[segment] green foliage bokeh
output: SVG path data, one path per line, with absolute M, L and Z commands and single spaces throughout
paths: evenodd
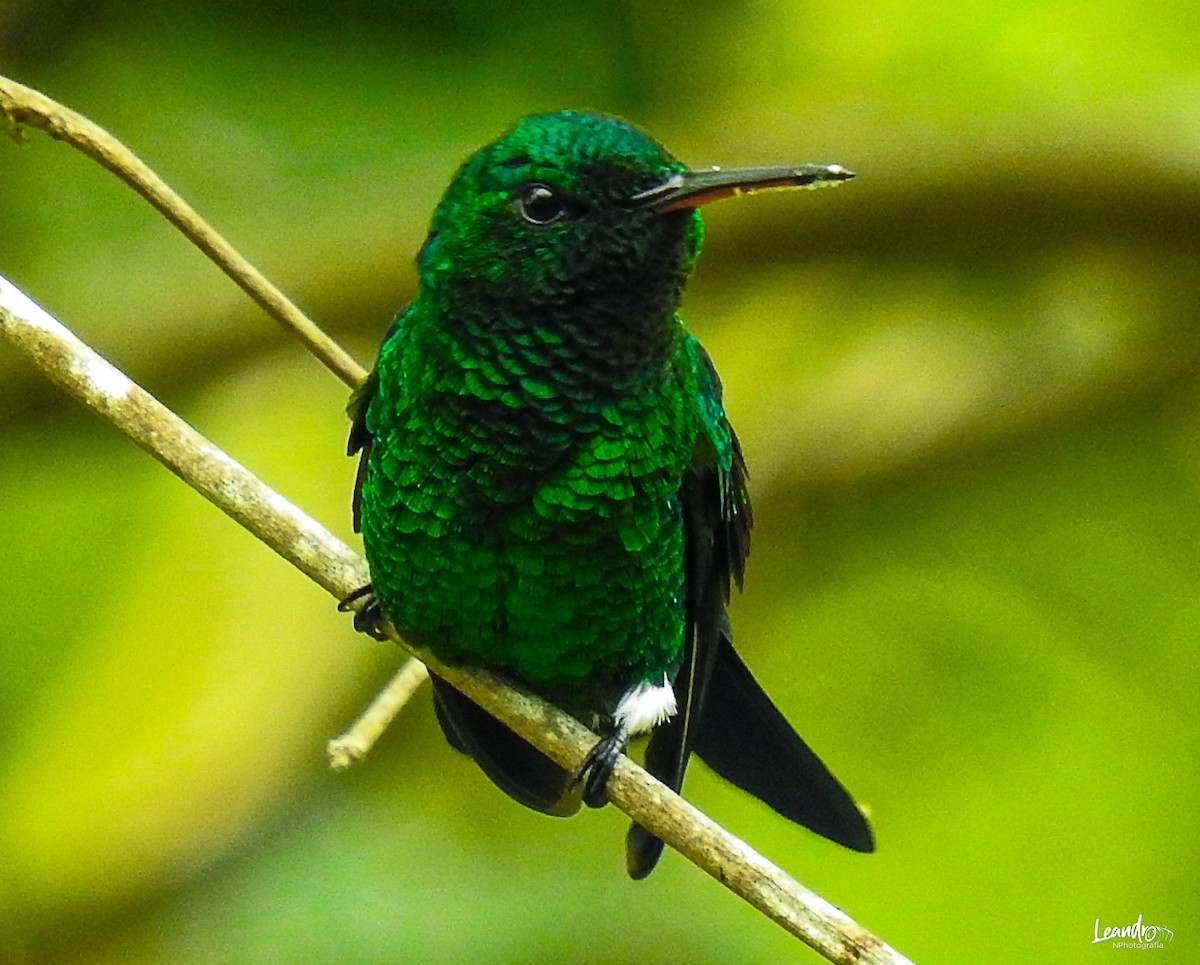
M 686 796 L 918 962 L 1083 961 L 1095 927 L 1146 919 L 1190 942 L 1199 853 L 1187 810 L 1199 734 L 1195 645 L 1200 636 L 1200 176 L 1200 8 L 1189 2 L 866 3 L 835 8 L 811 2 L 346 3 L 159 0 L 134 7 L 63 0 L 12 0 L 0 8 L 0 70 L 81 110 L 122 138 L 364 361 L 414 284 L 411 262 L 436 199 L 459 159 L 524 113 L 565 106 L 624 114 L 693 165 L 839 161 L 861 177 L 836 191 L 756 198 L 715 207 L 684 315 L 715 357 L 750 464 L 757 522 L 745 593 L 733 610 L 739 649 L 800 731 L 873 813 L 879 853 L 853 856 L 794 828 L 696 766 Z M 675 855 L 643 884 L 622 876 L 622 817 L 612 809 L 558 822 L 520 810 L 443 743 L 422 694 L 362 768 L 340 777 L 324 770 L 322 747 L 399 661 L 398 653 L 355 635 L 326 596 L 0 347 L 0 962 L 731 962 L 814 957 Z M 160 219 L 103 171 L 42 136 L 0 146 L 0 271 L 237 458 L 348 540 L 353 464 L 343 456 L 345 392 Z

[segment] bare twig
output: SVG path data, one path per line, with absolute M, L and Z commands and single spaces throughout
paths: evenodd
M 367 373 L 335 342 L 273 285 L 131 151 L 95 123 L 38 92 L 0 75 L 0 115 L 19 130 L 23 125 L 39 129 L 79 150 L 112 172 L 159 211 L 212 260 L 265 311 L 300 339 L 311 352 L 349 386 L 356 386 Z
M 273 285 L 134 154 L 104 129 L 41 93 L 0 75 L 0 120 L 20 139 L 24 125 L 37 128 L 81 151 L 117 175 L 175 225 L 280 324 L 292 332 L 329 369 L 350 386 L 358 385 L 367 373 L 289 299 Z M 345 736 L 330 742 L 331 765 L 340 769 L 363 757 L 423 679 L 424 667 L 417 661 L 407 661 Z M 342 738 L 352 743 L 337 751 L 334 745 Z M 411 683 L 404 689 L 396 683 L 405 680 Z
M 220 450 L 91 349 L 0 276 L 0 331 L 54 381 L 109 421 L 204 496 L 337 598 L 343 599 L 367 581 L 366 565 L 351 549 Z M 832 962 L 895 965 L 909 961 L 820 897 L 806 889 L 627 759 L 621 758 L 607 786 L 608 796 L 620 809 Z M 446 666 L 426 654 L 420 655 L 430 668 L 568 770 L 578 770 L 597 738 L 578 722 L 537 697 L 512 690 L 487 673 Z
M 336 771 L 344 771 L 362 759 L 390 725 L 412 695 L 427 678 L 426 667 L 417 659 L 409 659 L 394 675 L 387 685 L 379 692 L 346 732 L 328 741 L 327 750 L 331 767 Z

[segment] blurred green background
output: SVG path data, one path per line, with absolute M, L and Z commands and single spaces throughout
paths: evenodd
M 751 466 L 757 525 L 745 592 L 732 613 L 741 651 L 790 718 L 874 815 L 879 853 L 855 856 L 793 827 L 696 766 L 686 796 L 918 962 L 1090 961 L 1094 927 L 1143 920 L 1173 928 L 1176 956 L 1195 943 L 1199 857 L 1193 812 L 1200 624 L 1200 9 L 1192 0 L 971 3 L 615 0 L 563 4 L 311 2 L 6 0 L 0 8 L 0 72 L 43 89 L 119 135 L 365 362 L 414 282 L 411 262 L 434 204 L 458 161 L 525 112 L 569 106 L 614 111 L 642 125 L 692 165 L 838 161 L 861 175 L 841 190 L 717 205 L 684 314 L 714 356 Z M 815 957 L 674 854 L 643 884 L 623 878 L 623 818 L 612 808 L 559 822 L 519 809 L 443 743 L 423 694 L 361 768 L 338 777 L 325 770 L 323 747 L 400 661 L 395 650 L 355 635 L 327 597 L 0 345 L 0 961 L 20 963 L 587 963 L 816 961 Z M 108 174 L 45 136 L 0 144 L 0 271 L 243 462 L 348 540 L 353 462 L 343 457 L 345 391 L 178 235 Z

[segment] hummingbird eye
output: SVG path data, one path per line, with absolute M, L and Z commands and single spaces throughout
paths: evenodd
M 520 188 L 516 203 L 517 210 L 527 222 L 534 225 L 547 225 L 567 217 L 570 204 L 554 188 L 539 182 L 525 185 Z

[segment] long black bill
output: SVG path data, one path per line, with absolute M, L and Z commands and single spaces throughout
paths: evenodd
M 658 213 L 698 207 L 723 198 L 762 191 L 801 188 L 811 189 L 839 183 L 853 178 L 855 174 L 838 165 L 801 165 L 789 167 L 693 170 L 676 173 L 664 183 L 633 196 L 630 201 L 635 207 L 646 207 Z

